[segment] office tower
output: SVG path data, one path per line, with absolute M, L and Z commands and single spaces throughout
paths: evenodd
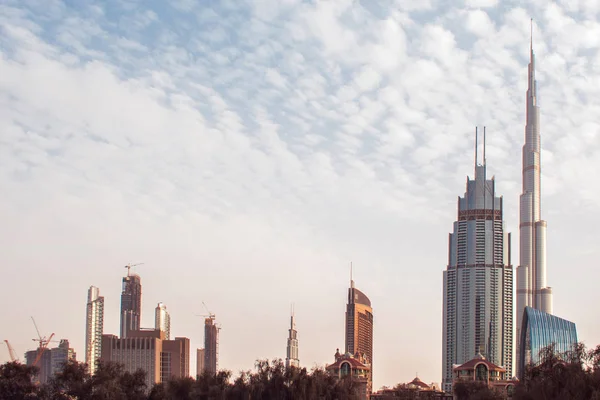
M 287 341 L 286 366 L 286 368 L 292 367 L 299 367 L 298 350 L 298 344 L 297 333 L 295 323 L 295 316 L 293 310 L 292 310 L 289 333 Z
M 90 374 L 94 374 L 96 367 L 96 363 L 101 355 L 101 347 L 103 331 L 104 305 L 104 297 L 100 296 L 99 290 L 97 287 L 91 286 L 88 291 L 86 318 L 86 330 L 85 361 L 88 366 Z
M 126 371 L 134 372 L 140 369 L 146 373 L 145 380 L 148 391 L 155 384 L 175 378 L 189 377 L 189 338 L 178 337 L 173 340 L 166 340 L 164 332 L 154 329 L 130 330 L 127 338 L 119 338 L 114 335 L 102 335 L 102 360 L 123 364 Z
M 546 275 L 546 221 L 541 219 L 541 154 L 540 111 L 537 99 L 537 83 L 535 79 L 535 58 L 531 40 L 530 45 L 530 62 L 528 68 L 528 88 L 526 94 L 526 112 L 525 143 L 522 149 L 522 193 L 520 197 L 520 258 L 517 270 L 517 338 L 520 338 L 523 313 L 526 307 L 537 309 L 549 314 L 553 313 L 552 294 L 552 289 L 547 286 Z M 517 358 L 520 353 L 517 348 Z
M 218 366 L 218 329 L 215 323 L 214 318 L 205 318 L 205 342 L 204 353 L 205 357 L 204 366 L 204 370 L 211 374 L 216 374 Z
M 368 390 L 371 391 L 373 367 L 373 312 L 370 301 L 366 295 L 356 288 L 351 276 L 350 286 L 348 293 L 348 302 L 346 311 L 345 332 L 345 347 L 346 353 L 350 353 L 351 355 L 366 358 L 366 363 L 370 365 Z
M 140 329 L 141 311 L 141 296 L 142 292 L 140 275 L 130 273 L 128 268 L 128 275 L 123 278 L 121 301 L 121 316 L 120 334 L 121 338 L 126 338 L 129 331 L 138 330 Z
M 203 374 L 204 370 L 205 353 L 204 349 L 197 349 L 197 362 L 196 375 L 199 376 Z
M 73 348 L 69 348 L 69 341 L 65 339 L 61 339 L 57 348 L 47 348 L 40 357 L 36 366 L 38 370 L 34 381 L 44 384 L 48 382 L 56 373 L 61 371 L 65 363 L 69 360 L 76 360 L 76 354 Z M 29 366 L 33 366 L 38 355 L 41 350 L 39 348 L 35 350 L 25 352 L 25 363 Z
M 51 361 L 51 376 L 53 376 L 58 372 L 62 371 L 64 364 L 71 360 L 76 360 L 76 354 L 73 348 L 70 348 L 69 340 L 65 339 L 61 339 L 57 348 L 50 349 Z
M 483 164 L 478 164 L 477 151 L 477 133 L 475 151 L 475 174 L 474 179 L 467 178 L 465 197 L 458 197 L 458 217 L 453 226 L 453 232 L 449 236 L 449 257 L 447 267 L 443 274 L 443 384 L 443 389 L 449 393 L 452 389 L 452 366 L 458 364 L 463 364 L 481 353 L 487 360 L 506 369 L 508 376 L 513 376 L 513 274 L 510 256 L 510 234 L 505 231 L 503 219 L 503 199 L 495 195 L 495 178 L 488 180 L 486 176 L 485 145 L 485 128 L 484 139 Z
M 518 357 L 519 361 L 519 379 L 523 380 L 526 366 L 531 365 L 535 366 L 540 364 L 543 360 L 540 353 L 547 347 L 552 346 L 555 355 L 564 360 L 570 360 L 572 356 L 576 355 L 578 343 L 576 327 L 574 323 L 539 310 L 530 307 L 526 307 L 523 314 L 523 327 L 520 338 L 518 336 L 520 353 Z
M 170 316 L 165 305 L 159 302 L 155 310 L 155 329 L 158 330 L 163 331 L 167 340 L 170 340 Z

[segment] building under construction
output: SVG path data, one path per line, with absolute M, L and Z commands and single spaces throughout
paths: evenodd
M 218 334 L 219 330 L 214 320 L 214 315 L 211 315 L 211 317 L 205 319 L 205 336 L 204 359 L 204 370 L 212 374 L 216 374 L 218 366 Z

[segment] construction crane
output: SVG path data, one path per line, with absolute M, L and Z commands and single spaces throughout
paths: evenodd
M 11 345 L 8 340 L 4 340 L 8 348 L 10 358 L 12 362 L 20 362 L 20 361 L 16 355 L 16 354 L 13 347 Z
M 125 266 L 128 270 L 127 276 L 130 276 L 130 270 L 131 268 L 137 266 L 142 265 L 145 263 L 140 263 L 132 264 L 130 263 Z
M 37 351 L 37 355 L 35 360 L 33 364 L 33 366 L 37 366 L 37 365 L 46 349 L 50 343 L 54 341 L 51 339 L 55 336 L 53 332 L 47 339 L 45 336 L 43 338 L 40 333 L 36 323 L 33 317 L 31 317 L 32 320 L 34 324 L 38 337 L 38 339 L 31 339 L 34 341 L 38 342 L 39 344 Z

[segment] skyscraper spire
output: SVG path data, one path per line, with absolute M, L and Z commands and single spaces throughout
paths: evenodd
M 537 100 L 537 83 L 535 79 L 535 58 L 532 42 L 533 22 L 531 21 L 530 58 L 528 69 L 528 86 L 526 98 L 526 111 L 525 142 L 522 149 L 522 193 L 520 197 L 520 258 L 517 270 L 517 339 L 521 338 L 521 327 L 524 309 L 528 306 L 552 314 L 552 289 L 546 285 L 546 222 L 541 217 L 541 155 L 540 112 Z
M 286 368 L 295 367 L 299 367 L 298 350 L 298 342 L 295 320 L 294 306 L 292 302 L 291 307 L 291 313 L 289 335 L 287 340 L 286 363 Z

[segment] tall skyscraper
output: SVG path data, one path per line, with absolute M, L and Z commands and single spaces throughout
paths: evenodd
M 88 366 L 90 374 L 93 375 L 96 369 L 96 361 L 101 357 L 101 349 L 103 330 L 104 306 L 104 297 L 100 296 L 99 288 L 91 286 L 88 291 L 86 319 L 86 328 L 85 361 Z
M 142 295 L 141 279 L 139 275 L 135 274 L 130 274 L 128 269 L 128 275 L 123 278 L 121 301 L 121 316 L 120 334 L 121 338 L 126 338 L 129 332 L 131 331 L 140 329 L 141 316 L 141 293 Z
M 170 316 L 165 305 L 159 302 L 155 310 L 155 329 L 161 331 L 165 333 L 166 340 L 170 340 Z
M 357 355 L 364 356 L 370 366 L 368 390 L 371 390 L 373 364 L 373 312 L 369 298 L 359 290 L 355 288 L 354 282 L 351 277 L 350 286 L 348 293 L 348 300 L 346 312 L 345 348 L 346 352 L 352 355 Z
M 541 219 L 541 158 L 540 111 L 537 100 L 537 83 L 535 79 L 535 58 L 531 40 L 530 45 L 530 62 L 528 68 L 528 88 L 526 94 L 526 110 L 525 143 L 522 149 L 522 193 L 520 197 L 520 258 L 517 270 L 517 338 L 521 337 L 521 324 L 525 307 L 530 307 L 549 314 L 553 313 L 552 294 L 552 289 L 547 286 L 546 275 L 546 221 Z
M 452 392 L 452 365 L 462 364 L 474 358 L 479 352 L 493 363 L 504 367 L 507 371 L 508 376 L 513 376 L 513 270 L 510 257 L 510 234 L 505 231 L 503 219 L 503 199 L 495 195 L 495 179 L 487 180 L 486 175 L 485 148 L 485 129 L 484 132 L 484 155 L 482 164 L 478 164 L 476 139 L 475 164 L 475 179 L 468 178 L 464 197 L 458 197 L 458 217 L 449 236 L 449 258 L 447 267 L 443 274 L 443 369 L 442 386 L 445 391 Z
M 216 374 L 218 366 L 218 329 L 215 323 L 214 318 L 205 318 L 205 339 L 204 356 L 205 354 L 204 370 L 212 374 Z
M 298 350 L 298 342 L 294 311 L 292 310 L 290 321 L 290 326 L 289 333 L 287 341 L 286 364 L 286 368 L 292 367 L 299 367 Z

